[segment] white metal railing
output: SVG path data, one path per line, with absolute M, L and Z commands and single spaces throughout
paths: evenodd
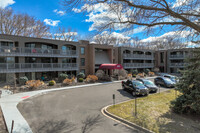
M 170 63 L 170 66 L 173 67 L 184 67 L 188 64 L 186 63 Z
M 13 56 L 38 56 L 42 57 L 40 56 L 47 57 L 60 57 L 73 56 L 77 56 L 77 54 L 76 50 L 66 50 L 66 51 L 55 49 L 48 49 L 36 48 L 32 48 L 22 47 L 24 48 L 18 47 L 0 47 L 0 55 L 4 56 L 8 55 Z
M 187 58 L 193 55 L 190 53 L 188 54 L 183 54 L 171 55 L 168 57 L 173 58 L 177 58 L 180 59 L 178 58 L 182 59 Z
M 154 67 L 154 64 L 152 63 L 124 63 L 123 66 L 125 68 L 143 68 Z
M 187 55 L 180 54 L 178 55 L 170 55 L 170 58 L 185 58 L 186 56 Z
M 131 59 L 138 58 L 153 59 L 154 58 L 153 55 L 137 54 L 123 54 L 123 58 L 127 58 Z
M 78 70 L 78 67 L 76 63 L 0 63 L 0 73 L 18 72 L 34 72 L 51 71 L 63 71 L 74 70 Z

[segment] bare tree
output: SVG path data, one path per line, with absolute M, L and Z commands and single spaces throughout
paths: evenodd
M 178 49 L 187 47 L 188 45 L 187 43 L 183 43 L 181 39 L 174 37 L 164 37 L 164 38 L 150 42 L 146 42 L 145 45 L 146 43 L 146 48 L 157 50 L 162 49 L 176 49 L 176 48 Z
M 34 37 L 43 38 L 49 37 L 49 26 L 46 26 L 44 23 L 37 19 L 26 14 L 14 14 L 13 10 L 11 9 L 1 9 L 0 7 L 0 34 L 18 35 L 30 37 Z
M 130 38 L 131 37 L 125 36 L 122 34 L 114 32 L 110 33 L 107 31 L 105 31 L 100 34 L 96 34 L 98 35 L 93 36 L 92 41 L 96 42 L 98 44 L 112 45 L 117 46 L 122 45 L 126 45 L 128 42 L 129 44 Z
M 60 40 L 71 41 L 77 40 L 78 36 L 77 37 L 78 34 L 76 30 L 72 31 L 73 30 L 69 27 L 67 30 L 65 27 L 58 27 L 58 28 L 54 34 L 52 35 L 52 39 Z
M 105 29 L 122 30 L 126 30 L 133 29 L 139 26 L 143 26 L 150 30 L 154 27 L 160 27 L 161 30 L 165 26 L 172 26 L 179 31 L 187 30 L 189 31 L 197 37 L 199 37 L 200 33 L 200 21 L 199 23 L 200 11 L 199 9 L 200 5 L 200 0 L 183 0 L 185 1 L 177 0 L 171 0 L 173 1 L 165 0 L 63 0 L 63 4 L 67 9 L 71 9 L 76 12 L 91 12 L 94 14 L 89 14 L 93 17 L 86 21 L 93 22 L 92 29 L 95 29 L 101 31 Z M 92 11 L 96 8 L 96 12 Z M 83 7 L 79 10 L 78 7 Z M 98 8 L 101 7 L 101 11 L 100 8 Z

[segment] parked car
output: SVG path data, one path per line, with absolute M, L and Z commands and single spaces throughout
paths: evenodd
M 179 81 L 178 78 L 178 77 L 172 75 L 166 74 L 165 74 L 162 76 L 168 78 L 175 83 L 177 83 Z
M 138 78 L 140 79 L 135 79 L 142 82 L 149 90 L 149 92 L 153 92 L 156 93 L 158 89 L 158 87 L 150 80 L 142 78 Z
M 161 77 L 157 77 L 154 79 L 154 83 L 157 85 L 159 85 L 167 87 L 174 87 L 175 86 L 175 82 L 174 82 L 168 78 L 164 77 L 163 77 L 159 76 Z
M 122 86 L 123 90 L 126 90 L 132 94 L 133 96 L 138 95 L 148 95 L 149 94 L 149 90 L 148 89 L 142 82 L 135 80 L 129 80 L 125 81 L 122 81 Z

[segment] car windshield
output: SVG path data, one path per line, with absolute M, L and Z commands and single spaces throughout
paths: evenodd
M 139 82 L 133 82 L 133 86 L 135 84 L 137 86 L 144 86 L 143 83 Z
M 154 83 L 152 81 L 146 80 L 144 82 L 145 85 L 154 85 Z
M 177 77 L 173 76 L 172 75 L 170 79 L 174 81 L 177 80 Z
M 173 82 L 168 78 L 164 78 L 165 81 L 169 83 Z

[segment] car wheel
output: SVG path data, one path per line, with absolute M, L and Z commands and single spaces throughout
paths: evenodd
M 132 95 L 135 96 L 136 96 L 136 95 L 135 91 L 132 91 Z

